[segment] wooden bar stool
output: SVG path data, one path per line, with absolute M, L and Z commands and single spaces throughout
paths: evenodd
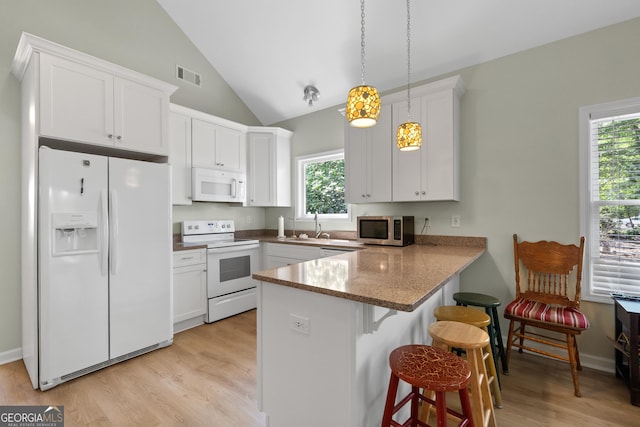
M 477 327 L 488 333 L 488 328 L 491 321 L 490 316 L 479 310 L 468 307 L 460 306 L 439 306 L 434 311 L 434 317 L 439 321 L 455 321 L 460 322 Z M 501 391 L 499 381 L 499 376 L 492 352 L 492 348 L 489 344 L 484 348 L 483 356 L 488 374 L 488 381 L 493 392 L 494 403 L 497 408 L 502 408 L 502 404 Z
M 491 325 L 488 331 L 490 337 L 496 368 L 498 365 L 498 361 L 501 361 L 503 374 L 508 374 L 508 363 L 502 337 L 497 309 L 501 304 L 500 300 L 492 296 L 479 293 L 465 292 L 458 292 L 453 295 L 453 299 L 455 300 L 457 305 L 483 307 L 491 319 Z
M 468 388 L 471 378 L 471 373 L 466 362 L 454 354 L 440 348 L 422 345 L 407 345 L 399 347 L 392 351 L 389 357 L 389 362 L 391 373 L 386 403 L 383 415 L 382 427 L 399 426 L 430 426 L 418 418 L 418 409 L 420 400 L 436 406 L 438 427 L 447 427 L 447 413 L 461 420 L 458 426 L 474 426 Z M 446 402 L 446 392 L 458 391 L 462 409 L 462 414 L 447 407 Z M 411 402 L 410 418 L 401 424 L 392 419 L 393 415 L 401 409 L 407 402 Z M 395 404 L 397 391 L 400 379 L 411 385 L 411 392 Z M 420 393 L 420 388 L 435 392 L 435 400 Z
M 428 331 L 433 340 L 433 344 L 442 348 L 460 348 L 466 351 L 468 365 L 471 372 L 471 379 L 470 386 L 472 394 L 471 402 L 474 421 L 476 425 L 485 427 L 489 426 L 493 427 L 497 426 L 487 373 L 485 361 L 483 357 L 483 348 L 489 347 L 489 337 L 487 333 L 478 327 L 455 321 L 437 321 L 429 326 Z

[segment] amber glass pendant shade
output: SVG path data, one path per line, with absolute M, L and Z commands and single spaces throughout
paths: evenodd
M 422 130 L 420 124 L 415 122 L 406 122 L 398 126 L 396 138 L 397 146 L 401 151 L 411 151 L 418 150 L 422 144 Z
M 361 85 L 351 89 L 348 96 L 346 108 L 346 116 L 351 126 L 363 128 L 374 126 L 376 124 L 380 114 L 380 97 L 376 88 L 371 86 Z

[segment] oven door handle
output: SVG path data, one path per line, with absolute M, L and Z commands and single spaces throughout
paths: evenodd
M 257 243 L 258 244 L 240 245 L 222 247 L 210 248 L 207 251 L 208 254 L 219 253 L 226 253 L 242 251 L 248 250 L 259 249 L 261 244 Z

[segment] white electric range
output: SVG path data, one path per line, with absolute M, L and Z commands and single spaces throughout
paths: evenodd
M 256 308 L 256 281 L 250 276 L 260 269 L 260 245 L 258 240 L 250 239 L 235 239 L 235 225 L 233 220 L 190 220 L 183 222 L 181 228 L 182 242 L 186 245 L 207 245 L 207 297 L 208 301 L 207 324 L 252 309 Z

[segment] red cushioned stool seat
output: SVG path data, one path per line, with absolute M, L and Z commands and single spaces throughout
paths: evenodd
M 447 412 L 461 420 L 459 426 L 474 426 L 473 421 L 468 389 L 471 377 L 471 373 L 466 362 L 454 354 L 442 349 L 430 346 L 420 345 L 407 345 L 394 349 L 389 356 L 389 363 L 391 370 L 389 386 L 382 422 L 382 427 L 398 426 L 430 426 L 419 419 L 418 414 L 419 404 L 421 400 L 435 406 L 437 413 L 437 427 L 443 427 L 447 425 Z M 446 407 L 446 392 L 458 391 L 463 414 Z M 410 401 L 411 407 L 410 417 L 402 424 L 392 419 L 393 415 L 402 409 Z M 396 404 L 396 396 L 400 378 L 411 385 L 411 392 L 404 397 Z M 435 392 L 435 401 L 420 392 L 420 388 Z

